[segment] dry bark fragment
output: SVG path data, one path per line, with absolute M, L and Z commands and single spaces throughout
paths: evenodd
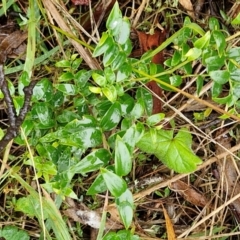
M 171 182 L 170 188 L 174 191 L 180 194 L 184 199 L 192 204 L 197 206 L 204 207 L 208 204 L 208 201 L 203 194 L 203 193 L 196 191 L 195 189 L 184 182 L 180 180 L 177 181 L 172 183 Z

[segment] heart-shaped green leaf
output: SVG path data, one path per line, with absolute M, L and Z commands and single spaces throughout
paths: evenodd
M 153 154 L 166 165 L 171 169 L 177 172 L 182 173 L 186 173 L 190 172 L 195 171 L 198 164 L 201 164 L 202 160 L 194 154 L 191 149 L 191 134 L 185 129 L 181 129 L 175 137 L 173 130 L 167 131 L 169 130 L 158 130 L 154 132 L 150 131 L 146 132 L 145 134 L 137 144 L 138 147 L 143 151 L 147 153 Z

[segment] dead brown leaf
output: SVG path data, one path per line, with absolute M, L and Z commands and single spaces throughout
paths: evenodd
M 10 34 L 7 34 L 5 38 L 1 41 L 0 46 L 0 63 L 4 63 L 5 62 L 7 57 L 12 54 L 15 52 L 13 51 L 18 51 L 20 50 L 16 50 L 27 38 L 27 32 L 22 32 L 24 31 L 17 30 Z M 26 49 L 22 49 L 23 52 Z
M 174 240 L 176 239 L 175 232 L 173 226 L 173 225 L 170 218 L 169 217 L 167 212 L 163 205 L 162 204 L 164 216 L 166 222 L 167 238 L 169 240 Z
M 138 31 L 137 32 L 142 53 L 142 54 L 145 52 L 149 50 L 153 50 L 155 49 L 165 41 L 166 36 L 166 32 L 155 29 L 154 34 L 148 34 L 144 32 Z M 162 97 L 162 90 L 155 81 L 151 81 L 145 85 L 158 96 L 153 96 L 153 105 L 152 114 L 160 113 L 162 109 L 162 104 L 161 99 L 160 101 L 158 97 L 159 97 Z M 152 58 L 152 62 L 157 64 L 161 64 L 165 61 L 164 60 L 163 52 L 159 52 Z
M 180 180 L 177 181 L 172 183 L 171 182 L 170 188 L 174 191 L 178 193 L 182 196 L 183 196 L 185 200 L 193 204 L 194 205 L 202 207 L 206 206 L 208 203 L 208 201 L 202 193 L 196 191 L 195 189 L 184 182 Z
M 189 16 L 193 18 L 194 20 L 195 18 L 195 16 L 192 3 L 190 0 L 179 0 L 179 2 L 187 12 Z

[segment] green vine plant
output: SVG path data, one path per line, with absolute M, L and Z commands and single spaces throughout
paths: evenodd
M 133 170 L 133 162 L 140 152 L 154 155 L 169 168 L 179 173 L 189 173 L 194 172 L 202 161 L 192 150 L 192 136 L 188 128 L 166 130 L 162 127 L 165 117 L 164 113 L 151 115 L 152 105 L 152 94 L 143 86 L 148 80 L 156 80 L 164 90 L 182 92 L 178 88 L 185 77 L 193 76 L 192 62 L 201 61 L 202 65 L 206 67 L 206 74 L 197 77 L 196 86 L 198 95 L 206 82 L 213 80 L 211 91 L 213 100 L 217 103 L 226 105 L 229 110 L 221 118 L 233 117 L 238 118 L 237 112 L 240 107 L 240 72 L 239 68 L 240 58 L 240 47 L 228 48 L 228 42 L 230 38 L 225 31 L 221 30 L 219 23 L 215 18 L 209 18 L 209 30 L 205 32 L 200 26 L 194 23 L 187 17 L 182 28 L 156 49 L 145 54 L 139 59 L 131 58 L 132 44 L 130 40 L 130 23 L 128 18 L 122 16 L 118 3 L 116 2 L 107 20 L 106 25 L 107 30 L 103 32 L 100 40 L 93 52 L 93 58 L 101 57 L 104 70 L 89 70 L 81 69 L 82 59 L 76 54 L 72 54 L 68 60 L 58 61 L 55 66 L 59 74 L 57 81 L 53 82 L 47 78 L 41 79 L 33 89 L 32 108 L 23 122 L 22 127 L 23 134 L 15 138 L 15 142 L 21 145 L 26 144 L 23 135 L 27 136 L 28 142 L 35 150 L 33 159 L 37 172 L 37 178 L 41 178 L 45 181 L 41 186 L 49 193 L 57 192 L 59 208 L 62 199 L 68 197 L 80 199 L 73 190 L 76 175 L 82 177 L 92 172 L 99 172 L 85 194 L 93 196 L 108 191 L 113 198 L 126 231 L 118 232 L 129 239 L 140 239 L 129 230 L 132 223 L 135 207 L 132 193 L 126 181 L 126 177 Z M 152 63 L 150 59 L 155 54 L 166 48 L 170 43 L 176 46 L 173 56 L 164 62 L 164 67 Z M 17 199 L 16 209 L 31 215 L 38 210 L 32 210 L 32 196 Z M 222 89 L 228 83 L 229 89 L 227 96 L 221 97 Z M 114 239 L 116 233 L 109 232 L 103 239 Z M 47 219 L 49 215 L 43 208 L 43 218 Z M 24 164 L 33 165 L 27 156 Z M 182 75 L 179 75 L 177 70 L 181 70 Z

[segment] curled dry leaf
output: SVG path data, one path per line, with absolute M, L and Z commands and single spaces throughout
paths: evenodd
M 192 2 L 189 0 L 179 0 L 179 2 L 187 12 L 189 16 L 193 18 L 194 20 L 195 18 Z
M 208 204 L 208 201 L 203 194 L 198 192 L 193 188 L 187 184 L 182 181 L 178 180 L 178 181 L 171 183 L 170 188 L 174 191 L 178 193 L 182 196 L 183 196 L 185 200 L 197 206 L 204 207 Z
M 17 30 L 10 34 L 6 34 L 6 35 L 5 39 L 4 37 L 0 44 L 0 63 L 4 63 L 5 62 L 7 57 L 15 52 L 16 53 L 18 47 L 20 47 L 27 38 L 27 32 L 22 32 L 24 31 Z M 26 49 L 20 49 L 21 50 L 20 51 L 24 51 Z

